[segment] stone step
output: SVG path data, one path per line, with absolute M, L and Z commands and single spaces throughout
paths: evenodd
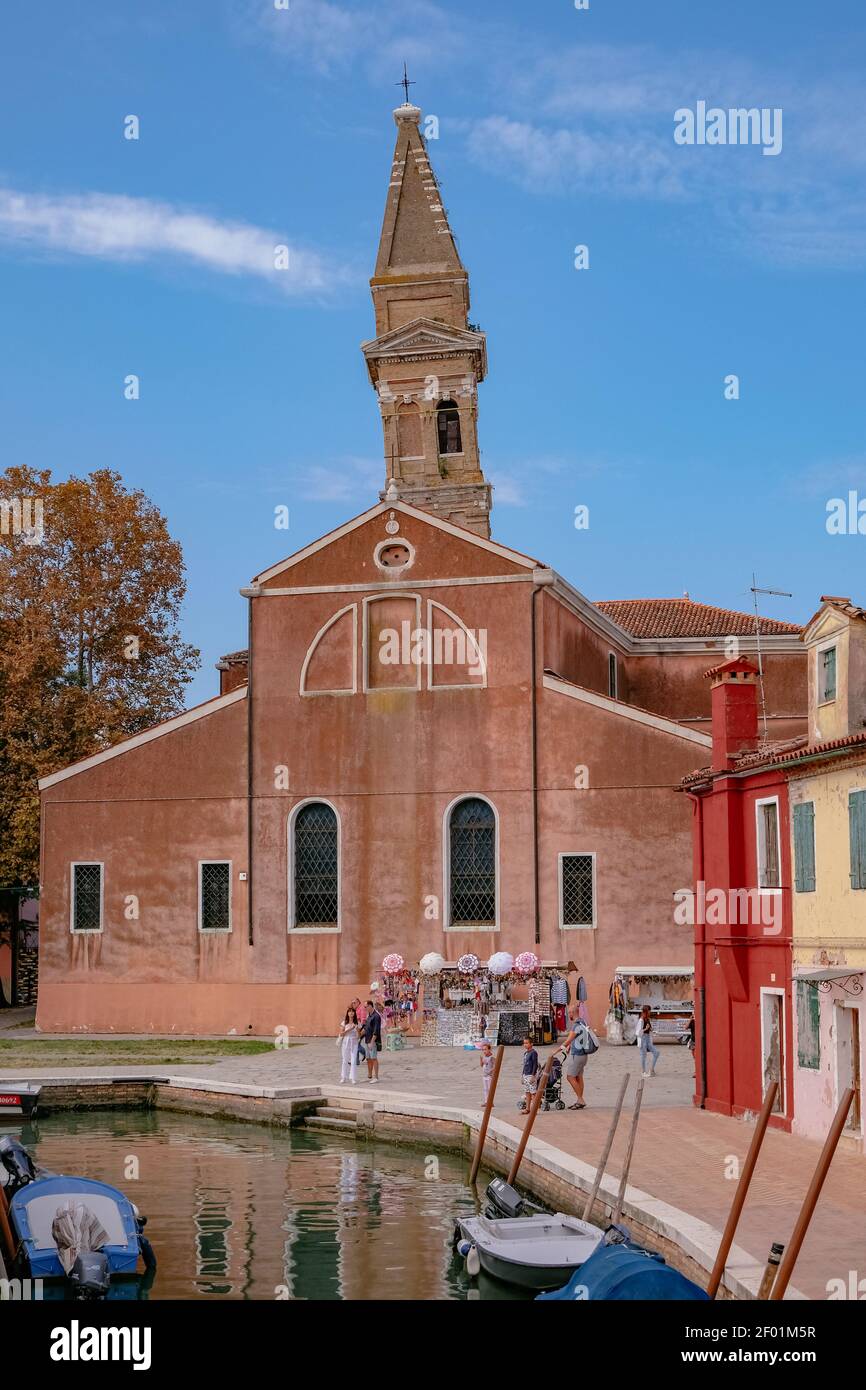
M 353 1121 L 342 1119 L 322 1117 L 315 1114 L 306 1116 L 304 1120 L 304 1127 L 308 1129 L 346 1132 L 357 1133 L 357 1124 Z
M 358 1113 L 357 1109 L 341 1106 L 328 1104 L 324 1104 L 317 1107 L 314 1113 L 316 1118 L 323 1118 L 344 1119 L 350 1121 L 354 1124 Z

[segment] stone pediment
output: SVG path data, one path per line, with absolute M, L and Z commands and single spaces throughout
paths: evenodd
M 478 380 L 482 379 L 486 372 L 486 339 L 483 333 L 460 329 L 428 318 L 418 318 L 361 345 L 368 363 L 381 359 L 422 358 L 468 353 L 478 358 L 477 370 Z

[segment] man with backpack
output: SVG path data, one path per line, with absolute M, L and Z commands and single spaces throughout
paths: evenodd
M 586 1108 L 584 1098 L 584 1073 L 588 1057 L 598 1050 L 598 1042 L 588 1025 L 578 1018 L 578 1004 L 573 1004 L 569 1011 L 571 1028 L 563 1044 L 563 1049 L 566 1056 L 565 1075 L 577 1098 L 575 1103 L 567 1108 L 574 1110 Z

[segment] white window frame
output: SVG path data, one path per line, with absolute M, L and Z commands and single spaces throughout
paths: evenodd
M 483 793 L 475 791 L 466 791 L 452 799 L 443 813 L 442 850 L 442 910 L 443 930 L 467 933 L 492 933 L 501 931 L 501 916 L 500 821 L 498 809 L 491 799 Z M 450 820 L 452 811 L 459 803 L 476 798 L 491 807 L 494 816 L 495 854 L 495 920 L 493 924 L 483 925 L 471 925 L 463 923 L 450 923 Z
M 755 805 L 756 845 L 756 870 L 757 888 L 760 893 L 778 895 L 782 893 L 781 815 L 778 795 L 757 799 Z M 761 807 L 770 804 L 776 804 L 776 840 L 777 860 L 780 883 L 774 887 L 762 887 L 760 882 L 762 875 L 762 852 L 763 818 L 761 814 Z
M 105 872 L 104 861 L 87 860 L 83 861 L 71 861 L 70 866 L 70 908 L 69 925 L 70 933 L 76 936 L 102 934 L 104 930 L 104 906 Z M 75 870 L 77 866 L 100 867 L 100 884 L 99 927 L 95 928 L 75 928 Z
M 837 636 L 816 648 L 816 706 L 820 707 L 835 703 L 838 697 L 839 689 L 839 668 L 840 664 L 839 637 L 837 633 Z M 836 689 L 833 697 L 825 697 L 822 692 L 823 670 L 823 653 L 835 647 L 836 653 L 835 673 Z
M 617 654 L 614 650 L 609 650 L 608 655 L 608 697 L 615 700 L 619 699 L 619 667 Z M 613 679 L 613 688 L 611 691 L 611 657 L 613 660 L 613 665 L 612 669 Z
M 761 1046 L 760 1061 L 760 1088 L 762 1099 L 765 1093 L 764 1079 L 765 1035 L 766 1037 L 764 1002 L 764 995 L 773 995 L 780 996 L 782 1000 L 781 1016 L 782 1026 L 782 1064 L 780 1080 L 781 1102 L 781 1110 L 770 1112 L 785 1118 L 788 1114 L 787 1077 L 788 1047 L 787 1023 L 784 988 L 772 986 L 759 988 L 760 1007 Z
M 559 912 L 559 929 L 580 931 L 596 929 L 598 920 L 597 893 L 597 856 L 596 852 L 581 850 L 562 851 L 558 855 L 558 890 Z M 592 923 L 569 924 L 564 922 L 564 878 L 563 863 L 564 859 L 578 856 L 591 858 L 592 863 Z
M 291 936 L 306 934 L 315 935 L 333 935 L 342 932 L 342 904 L 343 882 L 342 847 L 342 825 L 340 813 L 336 805 L 326 797 L 310 796 L 297 803 L 290 811 L 287 821 L 287 934 Z M 322 804 L 328 806 L 335 814 L 337 826 L 337 923 L 333 926 L 295 925 L 295 841 L 294 830 L 297 817 L 302 808 L 312 804 Z
M 198 932 L 205 935 L 224 936 L 231 934 L 233 927 L 233 862 L 224 858 L 198 861 L 197 880 L 198 884 L 197 923 Z M 202 867 L 209 864 L 219 864 L 228 866 L 229 874 L 229 923 L 227 928 L 205 928 L 202 924 L 202 913 L 203 897 L 202 884 L 203 876 Z

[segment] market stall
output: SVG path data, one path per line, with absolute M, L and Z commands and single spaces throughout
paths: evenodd
M 659 966 L 618 966 L 610 988 L 609 1008 L 605 1021 L 607 1041 L 617 1044 L 627 1045 L 635 1043 L 637 1021 L 644 1006 L 650 1006 L 653 1019 L 653 1035 L 656 1042 L 667 1041 L 679 1042 L 686 1033 L 693 1010 L 693 967 Z
M 485 1040 L 495 1044 L 520 1045 L 527 1035 L 539 1043 L 555 1041 L 557 1015 L 562 1029 L 568 990 L 565 978 L 566 966 L 542 961 L 532 952 L 523 952 L 514 957 L 508 952 L 496 952 L 485 965 L 473 954 L 468 953 L 451 963 L 435 952 L 421 959 L 422 1001 L 421 1045 L 430 1046 L 473 1046 Z

